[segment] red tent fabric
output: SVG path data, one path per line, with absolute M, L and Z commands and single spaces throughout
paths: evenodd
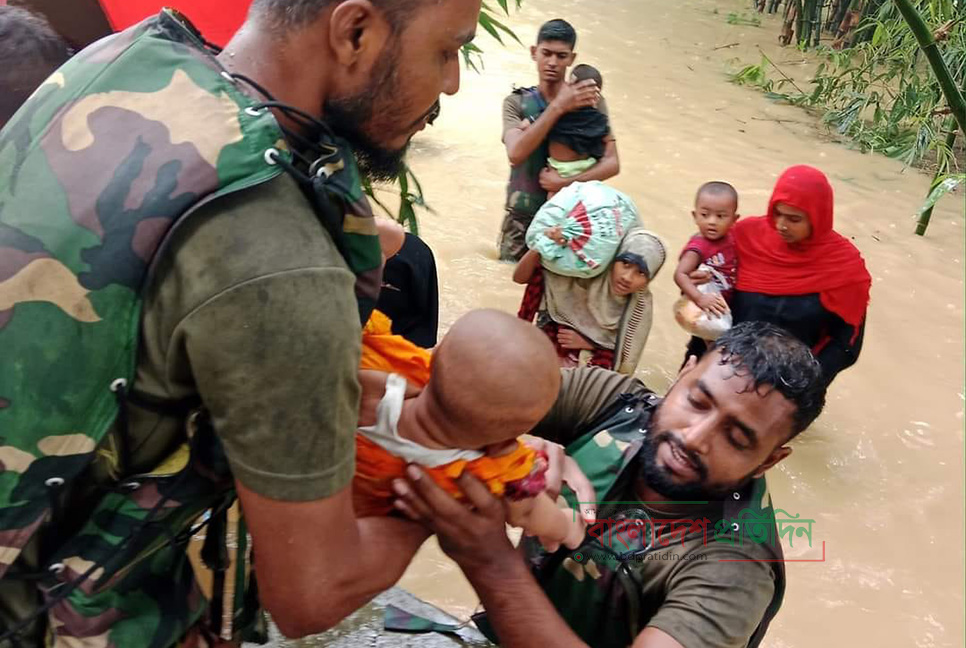
M 224 46 L 241 25 L 246 17 L 251 0 L 154 0 L 98 0 L 114 31 L 120 31 L 156 13 L 166 6 L 174 8 L 184 14 L 201 32 L 207 40 L 220 46 Z

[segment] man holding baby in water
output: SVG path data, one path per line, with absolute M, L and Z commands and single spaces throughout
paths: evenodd
M 619 173 L 619 161 L 615 139 L 609 124 L 606 102 L 601 96 L 602 80 L 599 72 L 587 65 L 574 68 L 574 79 L 567 79 L 567 71 L 577 57 L 574 51 L 577 36 L 573 27 L 564 20 L 555 19 L 545 23 L 539 31 L 536 45 L 531 47 L 531 55 L 537 66 L 539 83 L 536 87 L 516 89 L 505 98 L 503 105 L 503 140 L 511 167 L 507 193 L 506 209 L 498 244 L 500 260 L 518 262 L 526 251 L 525 234 L 534 215 L 550 195 L 577 181 L 605 180 Z M 598 128 L 598 144 L 593 151 L 567 150 L 568 134 Z M 554 142 L 562 145 L 552 151 Z

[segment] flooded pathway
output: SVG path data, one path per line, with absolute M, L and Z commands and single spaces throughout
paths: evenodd
M 794 443 L 794 454 L 769 476 L 776 505 L 814 521 L 813 544 L 787 549 L 787 558 L 820 561 L 825 542 L 825 562 L 789 563 L 786 602 L 765 643 L 773 647 L 874 645 L 887 646 L 961 646 L 963 634 L 963 368 L 964 364 L 963 195 L 941 201 L 926 238 L 913 236 L 913 217 L 931 179 L 895 161 L 854 151 L 822 134 L 806 112 L 769 101 L 760 92 L 730 85 L 724 74 L 732 57 L 756 64 L 758 44 L 779 64 L 802 59 L 795 51 L 777 48 L 778 24 L 767 18 L 761 28 L 727 25 L 727 13 L 747 11 L 750 2 L 735 0 L 607 0 L 528 0 L 509 22 L 528 46 L 542 21 L 561 16 L 577 26 L 579 59 L 601 68 L 623 170 L 612 184 L 635 198 L 647 226 L 662 235 L 677 250 L 694 230 L 689 214 L 694 190 L 705 180 L 731 181 L 741 194 L 741 214 L 762 214 L 776 176 L 791 163 L 811 163 L 827 172 L 836 190 L 836 227 L 861 249 L 875 280 L 865 345 L 859 364 L 836 380 L 824 416 Z M 493 307 L 515 313 L 522 290 L 510 281 L 511 267 L 496 262 L 495 242 L 502 213 L 507 164 L 500 138 L 500 105 L 513 83 L 532 86 L 536 74 L 527 52 L 515 44 L 504 49 L 483 34 L 477 41 L 486 51 L 483 74 L 465 73 L 461 93 L 444 99 L 442 118 L 415 141 L 410 160 L 437 215 L 421 213 L 422 234 L 437 254 L 441 286 L 441 320 L 444 328 L 471 307 Z M 675 323 L 670 309 L 677 292 L 667 268 L 654 283 L 655 323 L 637 375 L 658 392 L 666 388 L 680 363 L 687 336 Z M 463 618 L 476 607 L 476 597 L 453 565 L 428 543 L 400 585 Z

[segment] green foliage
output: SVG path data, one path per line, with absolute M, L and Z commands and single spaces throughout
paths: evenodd
M 730 12 L 727 17 L 727 23 L 733 25 L 739 25 L 759 27 L 761 26 L 761 21 L 757 16 L 745 14 L 744 12 L 739 15 L 737 12 Z
M 431 207 L 426 203 L 422 188 L 416 176 L 407 164 L 393 183 L 398 186 L 399 206 L 398 212 L 394 213 L 379 200 L 370 181 L 363 181 L 363 192 L 391 218 L 396 220 L 414 234 L 418 235 L 418 222 L 415 207 L 420 207 L 432 212 Z M 485 32 L 505 46 L 504 36 L 508 36 L 522 46 L 522 42 L 515 33 L 497 17 L 502 16 L 510 16 L 509 0 L 496 0 L 499 10 L 486 2 L 482 3 L 479 19 L 479 24 Z M 462 47 L 461 52 L 465 67 L 479 73 L 483 66 L 483 50 L 471 42 Z M 513 0 L 516 10 L 521 8 L 523 0 Z
M 958 174 L 950 174 L 938 177 L 933 183 L 931 190 L 925 202 L 920 211 L 920 215 L 933 207 L 940 198 L 948 193 L 953 191 L 960 185 L 966 182 L 966 173 L 960 173 Z
M 423 191 L 418 179 L 407 164 L 396 179 L 399 189 L 398 194 L 401 201 L 397 213 L 393 213 L 376 195 L 376 190 L 368 179 L 363 179 L 363 190 L 371 200 L 391 218 L 396 220 L 414 234 L 419 236 L 418 222 L 415 209 L 417 206 L 425 209 L 431 213 L 435 213 L 433 209 L 426 203 Z
M 743 85 L 756 87 L 766 92 L 770 93 L 774 86 L 774 82 L 768 78 L 766 71 L 768 65 L 767 61 L 763 58 L 760 64 L 754 65 L 748 65 L 744 67 L 736 73 L 729 75 L 730 81 L 738 85 Z
M 951 113 L 962 119 L 962 103 L 957 88 L 966 89 L 966 0 L 840 0 L 849 3 L 844 9 L 861 8 L 863 17 L 853 32 L 839 35 L 839 44 L 849 45 L 843 49 L 821 48 L 818 52 L 820 61 L 808 91 L 803 91 L 763 54 L 761 64 L 746 66 L 730 78 L 734 83 L 761 88 L 770 98 L 822 111 L 822 122 L 841 135 L 851 138 L 862 150 L 874 151 L 901 160 L 905 165 L 934 167 L 937 174 L 919 217 L 916 234 L 924 235 L 934 203 L 963 183 L 962 156 L 956 149 L 957 120 L 946 116 Z M 811 39 L 818 44 L 818 0 L 792 0 L 808 18 L 797 23 L 799 49 L 806 49 Z M 771 67 L 784 78 L 771 80 L 767 73 Z M 845 16 L 842 5 L 832 5 L 838 16 Z M 825 27 L 836 29 L 837 18 L 828 20 Z
M 943 169 L 956 162 L 953 151 L 944 146 L 947 129 L 944 124 L 947 107 L 942 91 L 913 34 L 891 1 L 887 1 L 866 16 L 856 29 L 853 46 L 845 49 L 823 48 L 817 51 L 821 61 L 807 91 L 792 88 L 786 79 L 770 80 L 766 73 L 770 67 L 764 59 L 760 65 L 747 67 L 731 77 L 734 82 L 761 88 L 775 98 L 823 111 L 823 122 L 840 134 L 849 137 L 863 150 L 875 151 L 902 160 L 906 165 L 931 166 Z M 945 62 L 959 87 L 966 87 L 966 30 L 962 21 L 949 30 L 948 39 L 941 43 Z M 966 4 L 961 0 L 918 0 L 919 10 L 934 29 L 952 20 L 966 18 Z

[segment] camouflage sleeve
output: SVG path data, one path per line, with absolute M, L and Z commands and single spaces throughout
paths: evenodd
M 681 560 L 668 580 L 665 600 L 647 625 L 662 630 L 687 648 L 729 648 L 746 645 L 761 621 L 772 599 L 775 585 L 773 571 L 768 563 L 753 559 L 753 555 L 739 547 L 729 547 L 713 542 L 698 550 L 701 555 L 693 554 L 694 560 Z M 721 562 L 728 559 L 742 562 Z
M 506 133 L 511 130 L 517 128 L 523 119 L 521 95 L 512 93 L 504 99 L 503 106 L 503 116 L 502 141 L 505 141 Z
M 586 432 L 585 427 L 616 400 L 622 393 L 642 394 L 649 391 L 641 381 L 629 376 L 597 367 L 574 368 L 561 370 L 562 380 L 560 391 L 557 400 L 549 413 L 533 430 L 531 434 L 565 445 Z

